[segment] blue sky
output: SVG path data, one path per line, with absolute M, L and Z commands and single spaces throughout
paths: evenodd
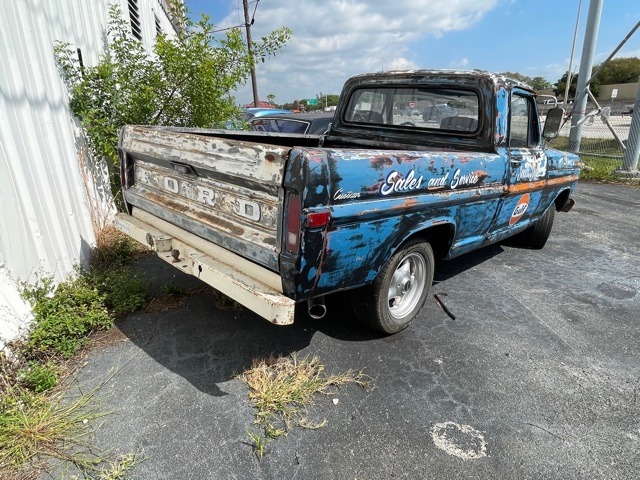
M 279 26 L 289 26 L 294 32 L 287 46 L 276 56 L 258 65 L 258 88 L 261 100 L 274 93 L 277 103 L 312 97 L 321 92 L 339 93 L 345 80 L 352 75 L 384 69 L 441 68 L 483 69 L 495 72 L 514 71 L 531 77 L 542 76 L 554 84 L 568 68 L 579 0 L 392 0 L 259 0 L 251 35 L 256 39 Z M 596 63 L 605 59 L 640 20 L 640 0 L 604 0 L 596 51 Z M 193 15 L 207 13 L 215 25 L 221 28 L 243 23 L 241 0 L 184 0 Z M 576 72 L 579 64 L 590 0 L 582 0 L 574 64 Z M 640 30 L 625 45 L 617 56 L 640 56 Z M 235 92 L 238 103 L 249 103 L 252 99 L 250 84 Z

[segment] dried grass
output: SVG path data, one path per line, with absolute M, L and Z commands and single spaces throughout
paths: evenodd
M 313 429 L 320 428 L 326 424 L 326 419 L 319 422 L 310 421 L 307 415 L 308 407 L 315 404 L 315 395 L 320 394 L 326 395 L 334 392 L 337 387 L 347 384 L 355 384 L 367 389 L 371 383 L 370 379 L 361 371 L 350 370 L 336 375 L 325 374 L 325 368 L 316 356 L 299 358 L 295 354 L 288 357 L 271 357 L 254 361 L 251 368 L 238 377 L 250 387 L 249 398 L 256 408 L 255 423 L 262 428 L 263 434 L 257 441 L 255 432 L 248 434 L 257 456 L 262 457 L 266 440 L 276 438 L 285 435 L 292 425 Z

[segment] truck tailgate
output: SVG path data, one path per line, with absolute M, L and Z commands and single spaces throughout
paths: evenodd
M 120 135 L 120 150 L 125 200 L 130 207 L 136 207 L 204 239 L 212 242 L 273 271 L 278 271 L 278 256 L 280 249 L 279 220 L 283 194 L 282 182 L 289 148 L 215 137 L 214 134 L 198 134 L 192 130 L 155 127 L 126 126 Z

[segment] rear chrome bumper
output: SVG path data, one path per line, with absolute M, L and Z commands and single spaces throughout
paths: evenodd
M 294 318 L 295 302 L 282 293 L 281 279 L 279 275 L 238 255 L 139 209 L 134 208 L 131 215 L 120 213 L 116 214 L 115 227 L 137 241 L 153 249 L 159 257 L 184 272 L 199 278 L 216 289 L 274 324 L 283 325 L 293 324 Z

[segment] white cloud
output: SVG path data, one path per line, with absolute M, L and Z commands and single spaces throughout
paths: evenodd
M 312 96 L 320 92 L 339 93 L 344 82 L 349 76 L 360 73 L 380 70 L 383 63 L 385 70 L 418 68 L 414 56 L 409 53 L 410 45 L 426 37 L 438 38 L 447 32 L 467 29 L 477 23 L 485 14 L 496 6 L 498 0 L 397 0 L 390 2 L 383 0 L 326 0 L 322 2 L 310 0 L 263 0 L 258 5 L 252 32 L 253 38 L 259 38 L 279 26 L 289 26 L 294 32 L 289 44 L 276 56 L 257 66 L 261 98 L 270 93 L 276 94 L 277 103 Z M 243 103 L 251 101 L 250 87 L 246 86 L 236 93 L 237 100 Z M 220 28 L 238 24 L 238 13 L 234 12 L 218 24 Z M 463 58 L 464 65 L 468 64 L 468 60 Z
M 451 62 L 449 66 L 452 68 L 460 68 L 462 69 L 468 67 L 469 63 L 469 61 L 466 57 L 462 59 L 457 61 L 455 60 Z
M 640 58 L 640 49 L 634 50 L 626 50 L 622 49 L 614 58 L 632 57 L 636 57 Z

